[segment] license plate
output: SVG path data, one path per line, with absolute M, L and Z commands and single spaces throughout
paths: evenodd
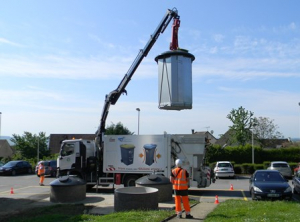
M 221 169 L 221 171 L 228 171 L 228 169 Z
M 271 197 L 279 197 L 281 195 L 277 194 L 269 194 L 266 196 Z

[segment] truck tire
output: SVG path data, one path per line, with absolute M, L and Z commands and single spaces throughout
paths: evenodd
M 90 190 L 96 185 L 92 184 L 87 184 L 86 187 L 87 190 Z
M 124 187 L 126 187 L 135 186 L 135 182 L 139 177 L 136 175 L 129 175 L 125 177 L 124 180 Z

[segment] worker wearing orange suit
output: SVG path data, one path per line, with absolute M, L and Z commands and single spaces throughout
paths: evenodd
M 170 180 L 173 185 L 174 192 L 175 196 L 175 208 L 177 216 L 177 218 L 182 218 L 181 200 L 182 198 L 182 200 L 186 215 L 186 218 L 193 218 L 193 217 L 190 213 L 190 208 L 188 196 L 188 181 L 189 175 L 187 171 L 185 169 L 181 168 L 182 166 L 182 160 L 178 159 L 175 162 L 176 168 L 172 170 L 170 178 Z
M 40 186 L 44 186 L 43 181 L 44 183 L 45 173 L 45 169 L 44 162 L 40 162 L 39 166 L 38 167 L 38 175 L 40 176 L 40 180 L 39 184 Z

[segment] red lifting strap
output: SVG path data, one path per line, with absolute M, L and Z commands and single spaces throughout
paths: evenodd
M 170 50 L 177 50 L 179 46 L 178 43 L 178 30 L 180 26 L 180 20 L 179 18 L 175 18 L 172 26 L 172 37 L 170 45 Z

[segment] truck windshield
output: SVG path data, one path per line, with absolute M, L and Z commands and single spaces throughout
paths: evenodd
M 71 143 L 67 143 L 65 144 L 64 144 L 61 150 L 61 156 L 68 156 L 74 153 L 75 148 L 75 144 Z

